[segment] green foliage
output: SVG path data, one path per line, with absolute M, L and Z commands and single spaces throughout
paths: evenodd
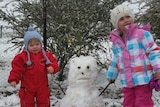
M 145 2 L 146 4 L 140 9 L 146 9 L 146 12 L 144 12 L 141 14 L 138 13 L 137 16 L 138 17 L 137 20 L 139 22 L 142 24 L 146 24 L 146 23 L 150 22 L 151 26 L 152 24 L 151 29 L 151 31 L 154 35 L 155 33 L 156 39 L 160 39 L 160 35 L 159 37 L 160 33 L 160 8 L 159 4 L 160 6 L 160 1 L 158 0 L 147 0 L 149 1 Z M 140 1 L 143 2 L 145 1 Z

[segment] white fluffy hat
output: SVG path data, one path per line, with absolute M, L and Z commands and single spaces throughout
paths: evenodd
M 120 18 L 126 16 L 130 16 L 134 21 L 134 15 L 131 9 L 127 6 L 123 4 L 119 5 L 112 10 L 111 11 L 111 15 L 110 13 L 111 20 L 110 20 L 112 24 L 115 28 L 118 28 L 118 22 Z

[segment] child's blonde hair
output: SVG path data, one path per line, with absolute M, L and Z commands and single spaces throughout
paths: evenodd
M 28 42 L 28 44 L 35 42 L 37 42 L 42 43 L 38 40 L 40 39 L 33 38 L 32 40 L 31 38 Z

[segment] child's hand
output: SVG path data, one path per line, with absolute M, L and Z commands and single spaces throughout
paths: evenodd
M 49 66 L 48 68 L 47 66 L 47 72 L 49 73 L 53 73 L 54 71 L 53 67 Z
M 16 88 L 16 84 L 17 85 L 15 81 L 11 82 L 10 85 L 15 88 Z
M 115 80 L 108 80 L 108 82 L 112 84 L 113 82 L 114 84 Z
M 156 73 L 154 75 L 155 78 L 160 79 L 160 72 Z

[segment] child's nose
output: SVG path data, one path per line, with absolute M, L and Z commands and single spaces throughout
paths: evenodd
M 128 18 L 124 18 L 124 22 L 127 23 L 129 22 L 129 19 Z
M 125 22 L 129 20 L 128 19 L 127 17 L 124 17 L 124 20 Z

